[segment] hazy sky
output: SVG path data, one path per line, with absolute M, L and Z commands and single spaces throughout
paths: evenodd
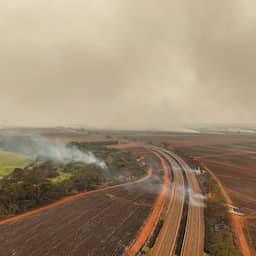
M 169 129 L 186 124 L 209 123 L 256 123 L 256 0 L 250 0 L 128 0 L 0 0 L 0 125 L 32 125 L 36 126 L 80 124 L 92 127 L 140 129 L 158 128 Z

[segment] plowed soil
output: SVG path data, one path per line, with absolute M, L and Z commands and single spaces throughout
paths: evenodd
M 256 212 L 256 157 L 256 135 L 250 135 L 192 135 L 179 138 L 177 137 L 172 141 L 168 142 L 169 147 L 174 148 L 179 152 L 199 162 L 213 173 L 217 177 L 225 192 L 230 200 L 229 203 L 241 208 L 239 209 L 248 216 L 255 216 Z M 255 232 L 250 232 L 246 225 L 252 220 L 243 221 L 244 217 L 232 215 L 233 225 L 237 240 L 244 255 L 255 255 L 254 242 L 250 241 L 256 241 Z

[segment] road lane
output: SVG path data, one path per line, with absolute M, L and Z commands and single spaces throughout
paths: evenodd
M 189 208 L 187 221 L 187 225 L 183 243 L 181 255 L 184 256 L 202 256 L 204 247 L 204 207 L 203 209 L 204 202 L 199 184 L 195 173 L 182 158 L 172 153 L 172 154 L 184 169 L 187 176 L 190 192 Z
M 186 228 L 184 236 L 180 255 L 185 256 L 202 256 L 204 247 L 204 211 L 203 206 L 204 202 L 200 187 L 196 177 L 195 173 L 181 157 L 170 151 L 165 149 L 153 146 L 153 148 L 165 153 L 165 157 L 171 164 L 174 170 L 174 174 L 180 173 L 178 174 L 181 175 L 181 167 L 184 171 L 188 182 L 189 196 L 189 205 L 187 213 L 183 212 L 183 214 L 187 214 Z M 153 255 L 175 255 L 175 250 L 173 249 L 177 244 L 177 239 L 178 225 L 171 224 L 171 218 L 176 219 L 179 224 L 180 218 L 177 219 L 177 215 L 176 211 L 170 211 L 162 229 L 154 249 L 153 250 Z M 177 194 L 173 193 L 171 200 L 175 200 Z M 178 216 L 180 213 L 180 205 L 174 207 L 174 208 L 178 207 Z M 173 186 L 176 186 L 177 176 L 174 180 Z M 176 239 L 176 243 L 174 242 Z
M 169 196 L 169 202 L 167 216 L 152 251 L 152 256 L 165 255 L 173 255 L 175 251 L 175 248 L 183 210 L 185 194 L 184 181 L 182 173 L 180 172 L 180 168 L 174 160 L 166 154 L 162 153 L 162 154 L 171 165 L 173 170 L 174 177 L 174 181 L 171 185 Z

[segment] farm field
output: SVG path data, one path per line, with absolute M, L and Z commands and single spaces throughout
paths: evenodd
M 0 150 L 0 179 L 9 174 L 14 170 L 12 169 L 19 167 L 19 168 L 23 168 L 24 167 L 30 163 L 31 159 L 28 157 L 22 154 L 20 154 L 4 151 Z
M 235 245 L 240 248 L 244 255 L 255 255 L 256 249 L 255 245 L 256 237 L 254 232 L 256 211 L 256 200 L 255 196 L 256 192 L 256 136 L 252 134 L 235 133 L 211 134 L 203 133 L 205 134 L 171 133 L 167 134 L 155 133 L 155 137 L 145 134 L 137 136 L 133 135 L 125 135 L 131 140 L 158 145 L 167 148 L 181 156 L 195 168 L 201 167 L 212 172 L 217 178 L 222 186 L 223 190 L 231 201 L 231 204 L 239 208 L 239 211 L 245 216 L 241 216 L 230 213 L 228 218 L 231 220 L 232 228 L 235 235 Z M 214 221 L 218 221 L 218 214 L 213 211 Z M 224 227 L 223 234 L 227 231 L 227 227 Z M 202 177 L 202 182 L 205 182 L 205 177 Z
M 122 255 L 136 237 L 137 234 L 153 207 L 154 203 L 162 185 L 162 171 L 160 167 L 160 162 L 155 158 L 151 156 L 145 156 L 146 162 L 150 158 L 150 164 L 154 171 L 153 175 L 149 178 L 141 182 L 129 184 L 113 188 L 103 191 L 99 191 L 73 201 L 42 212 L 38 214 L 13 223 L 5 224 L 0 225 L 0 255 L 14 255 L 19 256 L 32 255 L 82 255 L 118 255 Z
M 215 137 L 209 136 L 209 138 L 204 136 L 204 141 L 199 139 L 197 144 L 194 139 L 192 139 L 186 143 L 183 140 L 181 144 L 177 139 L 176 143 L 170 142 L 169 147 L 173 148 L 182 155 L 190 159 L 214 173 L 222 185 L 224 189 L 232 201 L 232 204 L 239 208 L 240 210 L 246 216 L 233 216 L 234 221 L 240 225 L 250 246 L 251 255 L 255 255 L 256 248 L 255 245 L 256 238 L 255 233 L 252 227 L 255 227 L 256 203 L 256 185 L 256 137 L 252 135 L 250 136 L 239 135 L 235 136 L 223 135 L 219 135 Z M 236 230 L 238 236 L 241 230 Z
M 209 168 L 219 179 L 225 188 L 232 200 L 234 204 L 238 206 L 244 213 L 253 213 L 256 209 L 255 187 L 256 177 L 256 145 L 254 144 L 241 143 L 239 144 L 219 145 L 207 146 L 178 147 L 177 150 L 182 152 L 198 161 Z
M 141 135 L 131 134 L 126 134 L 125 137 L 132 140 L 145 143 L 150 143 L 156 145 L 160 145 L 192 158 L 207 166 L 220 180 L 234 203 L 244 211 L 247 213 L 252 213 L 256 212 L 256 197 L 255 199 L 256 189 L 255 185 L 256 179 L 256 135 L 238 134 L 205 134 L 171 133 L 167 134 L 155 133 L 153 136 L 145 134 Z

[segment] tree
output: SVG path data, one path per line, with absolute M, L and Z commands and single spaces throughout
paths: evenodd
M 233 247 L 225 243 L 219 243 L 210 247 L 210 255 L 213 256 L 240 256 L 241 254 L 237 252 L 237 250 Z

